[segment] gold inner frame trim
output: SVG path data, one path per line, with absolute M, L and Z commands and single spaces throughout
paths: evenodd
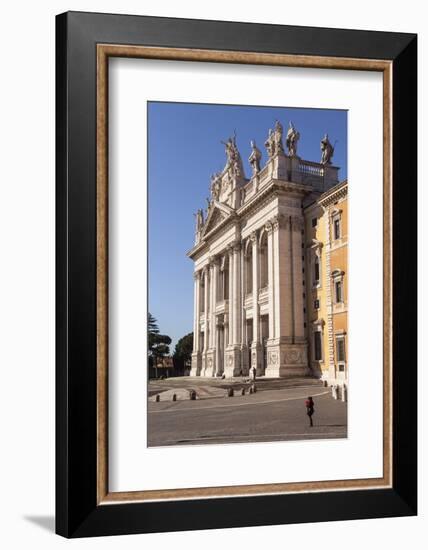
M 207 498 L 235 497 L 268 494 L 386 488 L 392 485 L 392 272 L 392 62 L 383 60 L 367 60 L 363 59 L 213 50 L 98 44 L 97 51 L 97 274 L 97 502 L 100 506 L 112 503 Z M 108 485 L 108 61 L 109 57 L 119 57 L 263 65 L 310 68 L 374 71 L 383 72 L 383 252 L 383 412 L 383 476 L 379 478 L 264 484 L 232 486 L 120 492 L 109 492 Z

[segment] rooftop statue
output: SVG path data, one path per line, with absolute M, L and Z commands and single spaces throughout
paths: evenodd
M 198 209 L 196 213 L 194 215 L 196 219 L 196 232 L 199 232 L 202 228 L 204 224 L 204 220 L 203 211 L 202 209 Z
M 274 133 L 272 129 L 269 129 L 269 132 L 268 137 L 264 144 L 268 154 L 268 157 L 271 158 L 274 156 L 275 152 L 275 138 Z
M 289 127 L 287 132 L 286 141 L 286 145 L 290 154 L 288 155 L 292 157 L 297 156 L 297 150 L 298 140 L 300 139 L 300 135 L 299 133 L 294 126 L 292 122 L 291 120 L 289 123 Z
M 236 132 L 234 136 L 228 139 L 227 142 L 222 142 L 225 146 L 225 150 L 227 158 L 225 169 L 226 170 L 230 169 L 233 176 L 243 176 L 244 174 L 242 161 L 236 142 Z
M 282 142 L 283 136 L 283 127 L 281 123 L 277 120 L 275 124 L 274 133 L 275 154 L 282 153 L 284 152 L 283 141 Z
M 218 201 L 219 199 L 221 188 L 221 177 L 220 179 L 221 174 L 219 173 L 214 173 L 211 177 L 211 185 L 210 187 L 211 195 L 213 199 Z
M 251 140 L 251 145 L 252 151 L 248 160 L 252 168 L 253 174 L 253 175 L 257 175 L 260 171 L 260 169 L 261 151 L 258 149 L 254 140 Z
M 321 141 L 321 153 L 322 151 L 321 159 L 320 163 L 325 165 L 326 164 L 331 164 L 331 160 L 334 154 L 334 147 L 330 142 L 328 136 L 328 134 L 325 134 L 325 135 Z

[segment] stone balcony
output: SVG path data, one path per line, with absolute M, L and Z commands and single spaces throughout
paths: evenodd
M 268 287 L 267 285 L 262 288 L 259 289 L 258 294 L 258 300 L 259 304 L 264 303 L 268 301 Z
M 218 314 L 223 314 L 228 312 L 229 306 L 229 300 L 227 299 L 225 300 L 217 301 L 215 308 L 215 313 Z
M 246 203 L 273 180 L 282 181 L 308 186 L 308 191 L 312 191 L 325 192 L 339 182 L 338 175 L 339 168 L 332 165 L 325 165 L 315 162 L 302 159 L 299 156 L 291 157 L 284 155 L 277 155 L 269 160 L 256 176 L 253 176 L 241 189 L 241 205 Z

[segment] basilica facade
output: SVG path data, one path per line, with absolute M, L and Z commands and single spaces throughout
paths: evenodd
M 253 170 L 250 179 L 245 177 L 242 160 L 234 136 L 226 141 L 226 164 L 221 173 L 214 174 L 211 179 L 211 194 L 206 212 L 199 210 L 196 215 L 195 244 L 187 254 L 194 262 L 194 347 L 192 357 L 191 376 L 246 376 L 255 368 L 258 376 L 274 377 L 319 376 L 331 383 L 347 381 L 346 347 L 347 340 L 347 183 L 338 180 L 338 168 L 332 164 L 334 149 L 326 135 L 321 141 L 321 159 L 318 163 L 298 157 L 299 133 L 291 122 L 284 138 L 281 122 L 269 131 L 265 145 L 268 155 L 268 162 L 261 167 L 261 152 L 252 141 L 249 162 Z

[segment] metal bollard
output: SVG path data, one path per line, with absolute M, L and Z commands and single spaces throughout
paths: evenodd
M 196 400 L 196 392 L 195 390 L 191 390 L 190 393 L 190 400 Z
M 242 388 L 241 393 L 242 396 L 246 395 L 245 394 L 245 388 Z
M 229 397 L 233 397 L 234 396 L 234 392 L 233 388 L 229 388 L 227 392 L 227 396 Z
M 250 385 L 249 392 L 249 394 L 253 394 L 253 389 Z
M 177 397 L 175 393 L 174 393 L 172 397 L 172 401 L 176 401 L 177 399 Z
M 157 394 L 155 398 L 155 401 L 158 402 L 160 401 L 160 394 Z
M 254 383 L 252 387 L 253 389 L 253 393 L 256 393 L 257 392 L 257 388 L 255 384 Z

